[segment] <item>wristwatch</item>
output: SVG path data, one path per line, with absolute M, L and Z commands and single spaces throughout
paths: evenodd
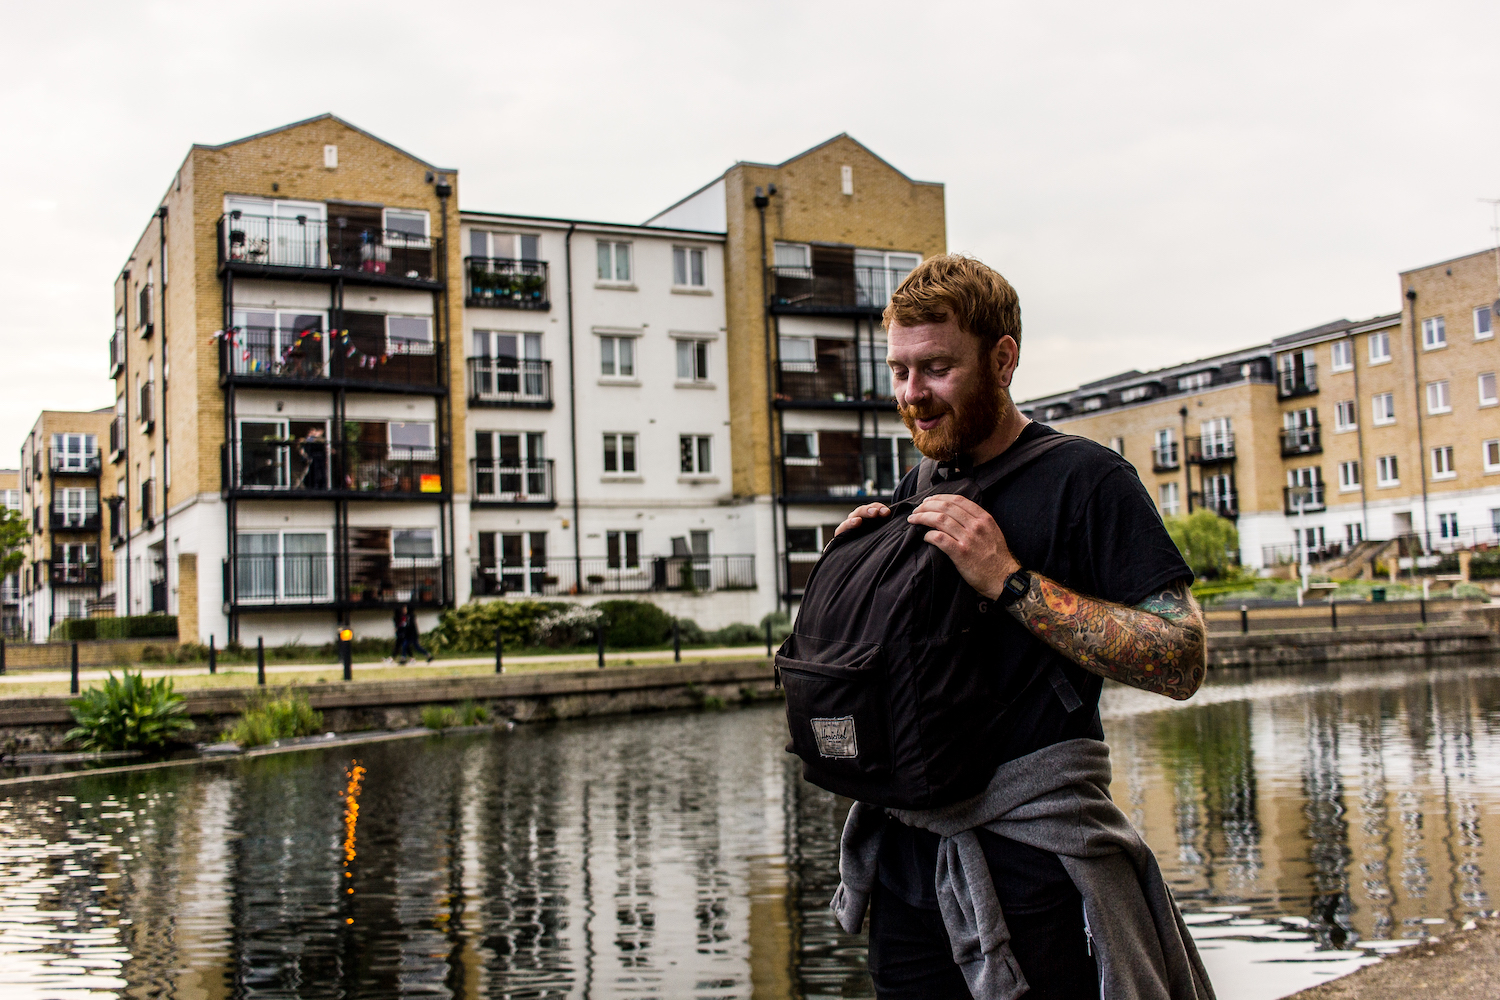
M 1024 596 L 1029 591 L 1031 584 L 1031 576 L 1023 569 L 1018 569 L 1007 578 L 997 599 L 1001 607 L 1009 607 Z

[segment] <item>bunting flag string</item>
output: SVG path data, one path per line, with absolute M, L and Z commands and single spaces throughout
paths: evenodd
M 247 342 L 244 330 L 238 326 L 215 331 L 209 338 L 210 343 L 220 339 L 231 348 L 240 348 L 240 361 L 247 365 L 249 372 L 269 371 L 272 365 L 272 358 L 252 357 L 253 351 Z M 336 343 L 344 348 L 345 359 L 353 359 L 359 368 L 373 368 L 387 364 L 391 353 L 370 354 L 360 350 L 351 340 L 349 330 L 328 331 L 327 336 L 331 348 Z M 298 333 L 296 340 L 286 345 L 275 360 L 283 368 L 307 338 L 320 343 L 324 336 L 323 331 L 308 330 Z

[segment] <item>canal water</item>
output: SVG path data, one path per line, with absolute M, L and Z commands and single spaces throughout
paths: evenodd
M 871 997 L 863 937 L 839 932 L 826 909 L 836 881 L 836 844 L 847 804 L 805 783 L 786 753 L 780 707 L 771 706 L 515 728 L 482 734 L 319 749 L 232 762 L 0 788 L 0 995 L 8 1000 L 101 997 L 241 998 Z M 1184 706 L 1118 687 L 1107 690 L 1102 712 L 1115 755 L 1115 798 L 1155 848 L 1224 1000 L 1267 1000 L 1316 983 L 1494 907 L 1500 876 L 1500 664 L 1405 662 L 1256 677 L 1225 673 Z

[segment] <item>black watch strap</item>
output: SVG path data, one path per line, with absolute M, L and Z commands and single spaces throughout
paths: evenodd
M 1029 591 L 1031 584 L 1031 576 L 1023 569 L 1018 569 L 1007 578 L 997 599 L 1000 606 L 1008 608 L 1020 599 Z

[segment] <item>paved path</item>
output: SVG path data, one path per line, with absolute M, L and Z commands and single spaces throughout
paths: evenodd
M 493 654 L 487 656 L 435 659 L 429 664 L 417 660 L 402 667 L 393 662 L 355 662 L 352 667 L 356 678 L 366 673 L 398 668 L 408 670 L 426 667 L 436 669 L 460 666 L 494 666 Z M 597 660 L 597 652 L 574 654 L 552 654 L 525 656 L 505 656 L 506 667 L 594 664 Z M 765 655 L 765 646 L 756 646 L 684 649 L 683 660 L 691 662 L 708 659 L 747 659 Z M 23 673 L 9 672 L 0 676 L 0 684 L 48 683 L 65 679 L 69 674 L 68 667 L 52 667 Z M 207 664 L 174 664 L 151 667 L 136 665 L 146 678 L 208 676 Z M 636 665 L 672 663 L 672 651 L 606 652 L 605 663 L 619 665 L 631 660 Z M 290 662 L 267 662 L 266 675 L 341 671 L 341 663 Z M 93 668 L 80 671 L 80 681 L 103 680 L 109 677 L 110 669 Z M 254 672 L 255 663 L 220 663 L 219 672 Z

